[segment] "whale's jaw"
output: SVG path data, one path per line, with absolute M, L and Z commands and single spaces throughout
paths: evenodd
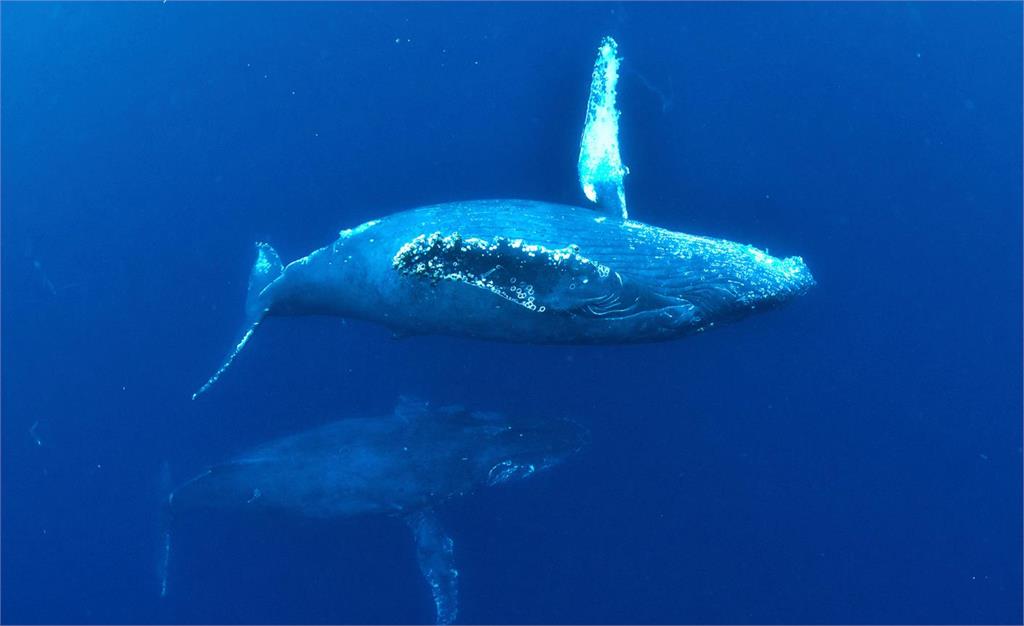
M 674 284 L 674 295 L 695 306 L 694 319 L 695 330 L 702 331 L 723 322 L 734 321 L 753 313 L 777 308 L 807 293 L 817 283 L 801 256 L 781 258 L 774 257 L 754 247 L 721 240 L 715 243 L 716 253 L 706 255 L 685 272 L 686 280 Z

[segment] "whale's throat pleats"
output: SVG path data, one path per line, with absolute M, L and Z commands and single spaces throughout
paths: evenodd
M 627 315 L 635 311 L 639 298 L 639 290 L 621 277 L 616 271 L 583 255 L 576 245 L 553 249 L 516 239 L 497 237 L 490 240 L 461 237 L 457 232 L 446 235 L 436 232 L 429 235 L 421 235 L 402 246 L 393 259 L 393 267 L 402 274 L 436 283 L 440 281 L 453 281 L 486 290 L 536 313 L 569 313 L 599 317 Z

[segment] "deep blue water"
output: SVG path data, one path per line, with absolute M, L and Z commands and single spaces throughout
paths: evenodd
M 1021 332 L 1022 4 L 190 4 L 2 4 L 2 620 L 8 622 L 412 622 L 432 620 L 432 606 L 403 523 L 385 517 L 314 523 L 282 517 L 194 516 L 177 523 L 169 599 L 157 599 L 159 474 L 165 460 L 177 481 L 250 445 L 338 418 L 388 412 L 401 394 L 489 409 L 570 416 L 592 429 L 591 447 L 562 466 L 523 483 L 482 491 L 441 509 L 459 561 L 463 620 L 470 622 L 840 622 L 1021 623 Z M 336 319 L 294 318 L 268 320 L 217 387 L 194 403 L 189 396 L 214 369 L 238 330 L 253 241 L 270 241 L 288 261 L 331 241 L 339 229 L 412 206 L 457 199 L 512 196 L 580 204 L 575 164 L 594 50 L 605 34 L 616 36 L 625 60 L 620 95 L 632 217 L 677 230 L 724 237 L 804 257 L 818 280 L 816 289 L 786 308 L 678 342 L 624 347 L 537 347 L 435 337 L 394 340 L 384 328 Z

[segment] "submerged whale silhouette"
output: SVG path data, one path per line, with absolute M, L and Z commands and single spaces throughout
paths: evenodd
M 438 333 L 517 342 L 579 344 L 657 341 L 679 337 L 783 303 L 807 291 L 815 282 L 801 257 L 776 258 L 752 246 L 667 230 L 628 219 L 623 181 L 626 171 L 619 154 L 616 90 L 619 61 L 615 42 L 607 37 L 600 47 L 593 75 L 578 165 L 580 185 L 595 209 L 526 200 L 504 199 L 455 202 L 408 210 L 342 231 L 336 241 L 285 266 L 271 246 L 260 242 L 250 277 L 242 335 L 221 367 L 192 398 L 204 392 L 220 377 L 266 316 L 329 315 L 357 318 L 381 323 L 401 334 Z
M 457 573 L 453 558 L 453 543 L 440 526 L 432 508 L 450 497 L 465 495 L 478 488 L 524 479 L 565 459 L 585 445 L 588 431 L 571 421 L 471 412 L 459 407 L 431 408 L 427 404 L 405 400 L 391 416 L 346 419 L 262 445 L 226 463 L 216 465 L 174 490 L 167 501 L 171 516 L 199 508 L 231 508 L 254 512 L 280 510 L 308 517 L 329 518 L 382 514 L 404 517 L 413 533 L 420 570 L 432 589 L 438 623 L 451 623 L 457 615 Z M 167 562 L 162 565 L 162 589 L 166 592 Z M 170 532 L 163 541 L 169 557 Z

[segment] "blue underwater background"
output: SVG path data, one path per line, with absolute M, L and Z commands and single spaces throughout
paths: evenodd
M 4 2 L 2 19 L 2 621 L 6 622 L 424 622 L 434 615 L 405 525 L 391 517 L 308 522 L 283 516 L 196 515 L 176 523 L 169 598 L 158 599 L 159 506 L 164 462 L 177 482 L 249 446 L 339 418 L 389 413 L 401 394 L 497 411 L 571 417 L 591 428 L 591 446 L 568 462 L 528 481 L 481 491 L 440 508 L 461 571 L 461 620 L 469 622 L 841 622 L 1018 623 L 1022 620 L 1021 335 L 1022 4 L 1017 3 L 713 4 L 61 4 Z M 413 206 L 458 199 L 516 197 L 582 204 L 575 167 L 594 53 L 603 35 L 614 35 L 624 59 L 619 101 L 631 217 L 675 230 L 722 237 L 805 258 L 819 285 L 789 306 L 702 335 L 660 344 L 596 347 L 508 345 L 445 337 L 394 339 L 384 327 L 333 318 L 268 319 L 218 385 L 195 402 L 189 396 L 217 366 L 238 331 L 254 240 L 271 242 L 287 262 L 333 240 L 339 229 Z

